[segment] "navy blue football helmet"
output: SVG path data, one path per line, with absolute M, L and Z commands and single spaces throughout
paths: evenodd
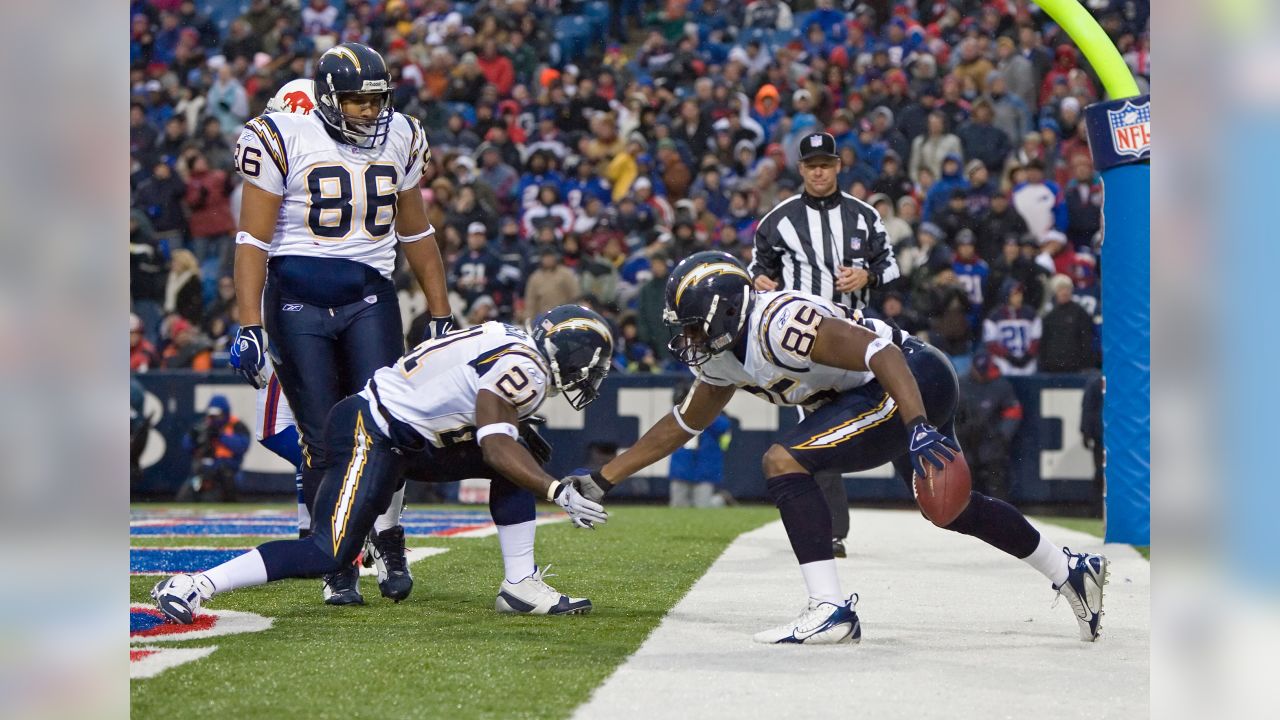
M 581 410 L 599 396 L 599 387 L 612 365 L 613 343 L 611 331 L 606 321 L 594 311 L 575 305 L 561 305 L 542 314 L 534 322 L 530 335 L 550 366 L 552 390 L 556 393 L 562 393 L 573 408 Z
M 391 77 L 383 57 L 376 51 L 363 44 L 346 42 L 329 49 L 317 60 L 313 76 L 316 110 L 331 136 L 340 142 L 367 149 L 377 147 L 387 140 L 393 115 Z M 351 95 L 374 95 L 380 103 L 378 114 L 371 120 L 345 114 L 342 110 L 340 96 Z
M 745 268 L 733 257 L 721 251 L 704 251 L 692 255 L 680 262 L 671 272 L 665 291 L 664 322 L 681 328 L 681 333 L 671 340 L 668 347 L 678 360 L 692 368 L 709 361 L 712 356 L 731 348 L 740 337 L 753 303 L 753 291 L 751 279 Z

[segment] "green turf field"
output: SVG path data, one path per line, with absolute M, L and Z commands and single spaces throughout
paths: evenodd
M 597 531 L 576 530 L 564 522 L 538 528 L 537 562 L 553 564 L 551 584 L 567 594 L 592 597 L 596 609 L 590 615 L 552 618 L 499 616 L 492 607 L 502 573 L 497 538 L 409 539 L 409 546 L 446 546 L 450 552 L 414 563 L 415 587 L 411 598 L 398 606 L 380 597 L 372 577 L 361 579 L 367 606 L 338 608 L 322 605 L 319 580 L 286 581 L 218 596 L 209 607 L 249 611 L 275 619 L 269 631 L 166 644 L 175 647 L 219 646 L 211 656 L 131 684 L 133 718 L 170 718 L 176 710 L 183 716 L 245 720 L 249 718 L 566 718 L 641 642 L 736 536 L 777 518 L 776 509 L 766 506 L 703 510 L 624 506 L 612 511 L 608 525 Z M 182 545 L 251 546 L 263 538 L 134 538 L 135 547 Z M 131 601 L 149 602 L 148 590 L 160 577 L 132 577 Z M 258 509 L 238 504 L 237 511 Z M 228 509 L 205 505 L 201 510 Z

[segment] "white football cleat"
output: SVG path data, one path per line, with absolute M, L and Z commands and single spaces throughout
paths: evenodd
M 207 600 L 212 596 L 206 593 L 194 576 L 186 574 L 178 574 L 156 584 L 150 593 L 159 608 L 169 619 L 180 624 L 191 624 L 203 601 Z
M 1086 553 L 1077 554 L 1064 547 L 1063 552 L 1068 556 L 1069 574 L 1067 581 L 1060 586 L 1054 587 L 1058 594 L 1053 602 L 1055 607 L 1060 597 L 1066 597 L 1076 616 L 1082 641 L 1093 642 L 1100 637 L 1103 612 L 1103 598 L 1104 586 L 1108 581 L 1109 570 L 1107 557 L 1101 555 Z
M 543 578 L 554 576 L 548 572 L 550 564 L 543 568 L 536 568 L 533 574 L 516 583 L 503 581 L 495 603 L 495 609 L 501 613 L 512 613 L 538 615 L 556 615 L 585 614 L 591 611 L 593 605 L 589 599 L 581 598 L 572 598 L 561 593 L 547 584 Z
M 796 620 L 754 635 L 755 642 L 769 644 L 821 644 L 858 643 L 861 638 L 860 621 L 854 609 L 859 597 L 854 593 L 845 603 L 840 605 L 811 598 L 808 605 Z

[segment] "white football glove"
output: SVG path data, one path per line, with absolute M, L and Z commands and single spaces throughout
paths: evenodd
M 562 483 L 557 489 L 553 501 L 563 509 L 569 516 L 574 526 L 582 528 L 594 528 L 595 523 L 603 523 L 607 521 L 608 516 L 601 504 L 586 499 L 572 484 Z

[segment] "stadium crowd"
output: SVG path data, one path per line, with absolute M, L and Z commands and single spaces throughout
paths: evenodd
M 221 367 L 237 326 L 231 270 L 240 182 L 231 159 L 235 136 L 285 82 L 310 75 L 312 59 L 337 42 L 361 41 L 384 53 L 393 74 L 396 109 L 421 119 L 433 154 L 420 187 L 448 264 L 456 314 L 467 325 L 491 319 L 520 322 L 560 303 L 579 301 L 603 313 L 617 327 L 617 367 L 643 373 L 671 367 L 662 315 L 664 279 L 675 261 L 712 247 L 750 261 L 754 228 L 764 212 L 801 188 L 796 163 L 798 138 L 820 128 L 834 135 L 843 159 L 839 188 L 873 205 L 882 217 L 903 276 L 872 293 L 873 309 L 950 353 L 962 368 L 976 348 L 992 353 L 1006 373 L 1072 372 L 1098 366 L 1100 187 L 1085 140 L 1081 108 L 1100 98 L 1100 82 L 1064 33 L 1028 0 L 804 2 L 494 0 L 463 4 L 437 0 L 250 0 L 132 0 L 130 150 L 131 369 Z M 1087 1 L 1142 83 L 1149 77 L 1147 1 Z M 403 268 L 398 274 L 409 344 L 422 338 L 426 303 Z M 573 16 L 600 23 L 588 42 L 570 42 L 562 23 Z

